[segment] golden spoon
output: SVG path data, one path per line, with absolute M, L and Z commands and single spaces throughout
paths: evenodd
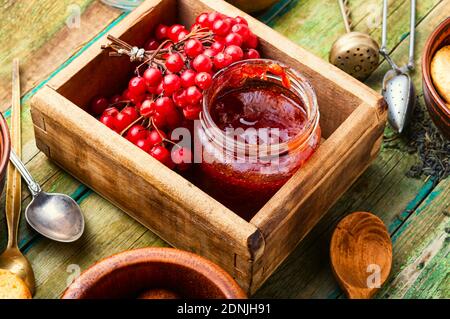
M 339 222 L 333 234 L 330 247 L 330 253 L 332 268 L 335 276 L 339 284 L 346 294 L 351 299 L 369 299 L 375 294 L 386 280 L 390 272 L 392 264 L 392 246 L 390 237 L 384 224 L 378 217 L 370 213 L 364 212 L 356 212 L 347 216 Z
M 6 197 L 6 217 L 8 232 L 8 241 L 6 249 L 0 256 L 0 269 L 4 269 L 8 270 L 23 280 L 30 290 L 31 294 L 34 294 L 35 286 L 35 280 L 33 271 L 29 262 L 23 254 L 19 251 L 17 240 L 18 229 L 21 211 L 21 176 L 10 161 L 8 165 Z M 13 70 L 12 99 L 11 132 L 11 146 L 20 158 L 21 152 L 21 139 L 20 116 L 20 86 L 19 61 L 14 58 L 13 65 Z

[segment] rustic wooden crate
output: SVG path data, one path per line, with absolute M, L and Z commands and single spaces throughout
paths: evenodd
M 265 57 L 279 60 L 305 74 L 316 89 L 321 115 L 323 139 L 320 147 L 307 164 L 288 181 L 251 220 L 247 222 L 176 173 L 170 170 L 143 151 L 113 132 L 82 109 L 97 94 L 111 95 L 124 86 L 132 67 L 127 58 L 112 58 L 99 47 L 108 42 L 105 36 L 84 52 L 34 96 L 31 107 L 37 145 L 47 156 L 78 179 L 112 202 L 175 247 L 195 252 L 216 262 L 229 272 L 250 294 L 256 291 L 337 200 L 361 174 L 376 156 L 380 148 L 386 117 L 386 107 L 380 95 L 328 63 L 299 47 L 268 27 L 221 0 L 148 0 L 111 30 L 110 34 L 136 45 L 143 45 L 151 30 L 159 23 L 173 23 L 178 21 L 189 26 L 200 12 L 217 10 L 231 16 L 241 15 L 247 19 L 252 29 L 261 41 L 261 51 Z

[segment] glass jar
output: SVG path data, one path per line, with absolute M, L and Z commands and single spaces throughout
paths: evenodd
M 307 80 L 297 72 L 277 61 L 262 59 L 256 59 L 237 62 L 215 74 L 211 87 L 204 92 L 203 106 L 199 122 L 195 127 L 196 134 L 201 150 L 197 148 L 195 153 L 202 154 L 196 172 L 201 188 L 248 221 L 311 156 L 319 145 L 321 134 L 319 123 L 319 112 L 315 92 Z

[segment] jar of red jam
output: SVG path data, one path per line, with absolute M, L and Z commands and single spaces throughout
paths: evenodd
M 316 96 L 313 88 L 302 75 L 281 63 L 274 60 L 256 59 L 237 62 L 217 73 L 210 88 L 204 92 L 203 107 L 199 122 L 196 126 L 197 146 L 201 144 L 201 150 L 197 147 L 196 154 L 202 154 L 196 172 L 201 188 L 248 221 L 311 156 L 319 145 L 321 134 L 319 123 L 319 113 Z

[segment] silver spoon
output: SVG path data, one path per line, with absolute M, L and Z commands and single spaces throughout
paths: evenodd
M 78 204 L 71 197 L 64 194 L 54 193 L 47 193 L 41 190 L 40 186 L 34 179 L 14 151 L 11 149 L 10 160 L 20 173 L 27 184 L 33 198 L 25 211 L 25 216 L 27 221 L 31 227 L 44 236 L 56 241 L 63 242 L 72 242 L 80 238 L 84 230 L 84 217 Z
M 387 26 L 387 0 L 383 0 L 383 17 L 382 40 L 382 45 L 379 53 L 386 59 L 392 68 L 384 75 L 382 93 L 388 105 L 388 119 L 390 124 L 398 133 L 402 133 L 408 124 L 415 105 L 416 99 L 415 89 L 411 78 L 409 74 L 414 68 L 414 49 L 416 1 L 411 0 L 410 25 L 409 61 L 404 67 L 398 67 L 389 55 L 386 48 Z

